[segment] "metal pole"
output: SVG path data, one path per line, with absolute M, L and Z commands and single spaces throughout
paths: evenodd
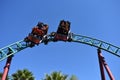
M 102 61 L 107 72 L 110 78 L 110 80 L 115 80 L 115 79 L 111 71 L 110 70 L 110 69 L 104 59 L 103 57 L 103 61 Z
M 7 60 L 6 64 L 4 68 L 4 71 L 2 76 L 2 80 L 6 80 L 9 70 L 12 59 L 13 56 L 11 56 L 7 58 Z
M 107 80 L 105 79 L 104 66 L 102 62 L 102 58 L 103 58 L 101 55 L 101 50 L 99 49 L 97 50 L 98 54 L 99 63 L 101 75 L 101 80 Z

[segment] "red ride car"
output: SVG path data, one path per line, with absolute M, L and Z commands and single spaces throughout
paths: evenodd
M 46 35 L 48 30 L 48 25 L 47 24 L 39 23 L 38 22 L 37 26 L 35 26 L 32 30 L 32 32 L 28 35 L 29 36 L 25 38 L 25 41 L 29 43 L 27 44 L 31 44 L 29 45 L 34 46 L 36 43 L 38 45 L 42 40 L 44 35 Z

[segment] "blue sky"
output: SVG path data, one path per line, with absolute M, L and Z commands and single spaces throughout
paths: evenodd
M 0 0 L 0 37 L 1 35 L 0 42 L 0 48 L 1 48 L 15 42 L 25 38 L 31 30 L 37 23 L 39 21 L 41 21 L 48 24 L 49 25 L 49 29 L 48 33 L 53 32 L 51 31 L 56 31 L 60 20 L 64 19 L 65 20 L 69 20 L 71 23 L 71 32 L 99 39 L 117 46 L 120 46 L 120 40 L 119 36 L 120 32 L 120 1 L 118 0 Z M 10 68 L 9 75 L 10 75 L 15 72 L 19 69 L 23 69 L 26 68 L 33 72 L 33 73 L 36 78 L 36 80 L 38 80 L 44 77 L 46 73 L 50 73 L 54 71 L 62 71 L 62 73 L 66 74 L 71 75 L 73 74 L 77 76 L 79 80 L 101 80 L 100 78 L 100 74 L 98 61 L 97 52 L 96 48 L 87 45 L 75 43 L 63 42 L 56 42 L 54 43 L 52 42 L 47 45 L 42 44 L 33 48 L 28 48 L 20 52 L 15 55 L 12 61 L 12 64 Z M 120 67 L 120 58 L 117 57 L 107 52 L 103 51 L 102 51 L 107 63 L 109 66 L 116 80 L 120 80 L 120 73 L 119 69 Z M 0 63 L 0 72 L 3 72 L 3 68 L 5 64 L 6 60 L 5 60 L 1 62 Z M 108 80 L 110 80 L 109 79 L 106 73 L 107 79 Z

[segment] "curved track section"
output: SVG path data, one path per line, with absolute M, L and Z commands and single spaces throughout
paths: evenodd
M 26 41 L 25 43 L 22 39 L 21 41 L 16 42 L 5 47 L 0 49 L 0 61 L 1 61 L 12 55 L 13 55 L 18 52 L 28 47 L 26 43 Z
M 106 51 L 113 54 L 114 55 L 120 57 L 120 48 L 111 44 L 105 42 L 100 40 L 89 37 L 76 34 L 70 33 L 70 35 L 69 35 L 72 40 L 68 42 L 76 42 L 85 44 L 96 47 L 98 48 Z M 22 40 L 17 42 L 16 42 L 12 44 L 0 49 L 0 61 L 4 60 L 5 59 L 10 56 L 11 56 L 20 51 L 30 46 L 28 45 L 27 44 L 24 40 Z M 49 34 L 48 36 L 48 42 L 49 42 L 53 41 L 54 43 L 53 39 L 54 39 L 53 35 L 52 38 Z M 44 42 L 43 40 L 42 42 Z
M 85 44 L 96 47 L 98 48 L 106 51 L 113 54 L 114 55 L 120 57 L 120 48 L 109 43 L 96 39 L 89 37 L 76 34 L 72 34 L 74 33 L 71 34 L 72 42 L 76 42 Z

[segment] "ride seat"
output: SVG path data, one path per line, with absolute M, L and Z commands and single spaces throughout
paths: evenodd
M 32 33 L 33 35 L 44 36 L 44 31 L 36 27 L 34 29 L 33 27 Z

